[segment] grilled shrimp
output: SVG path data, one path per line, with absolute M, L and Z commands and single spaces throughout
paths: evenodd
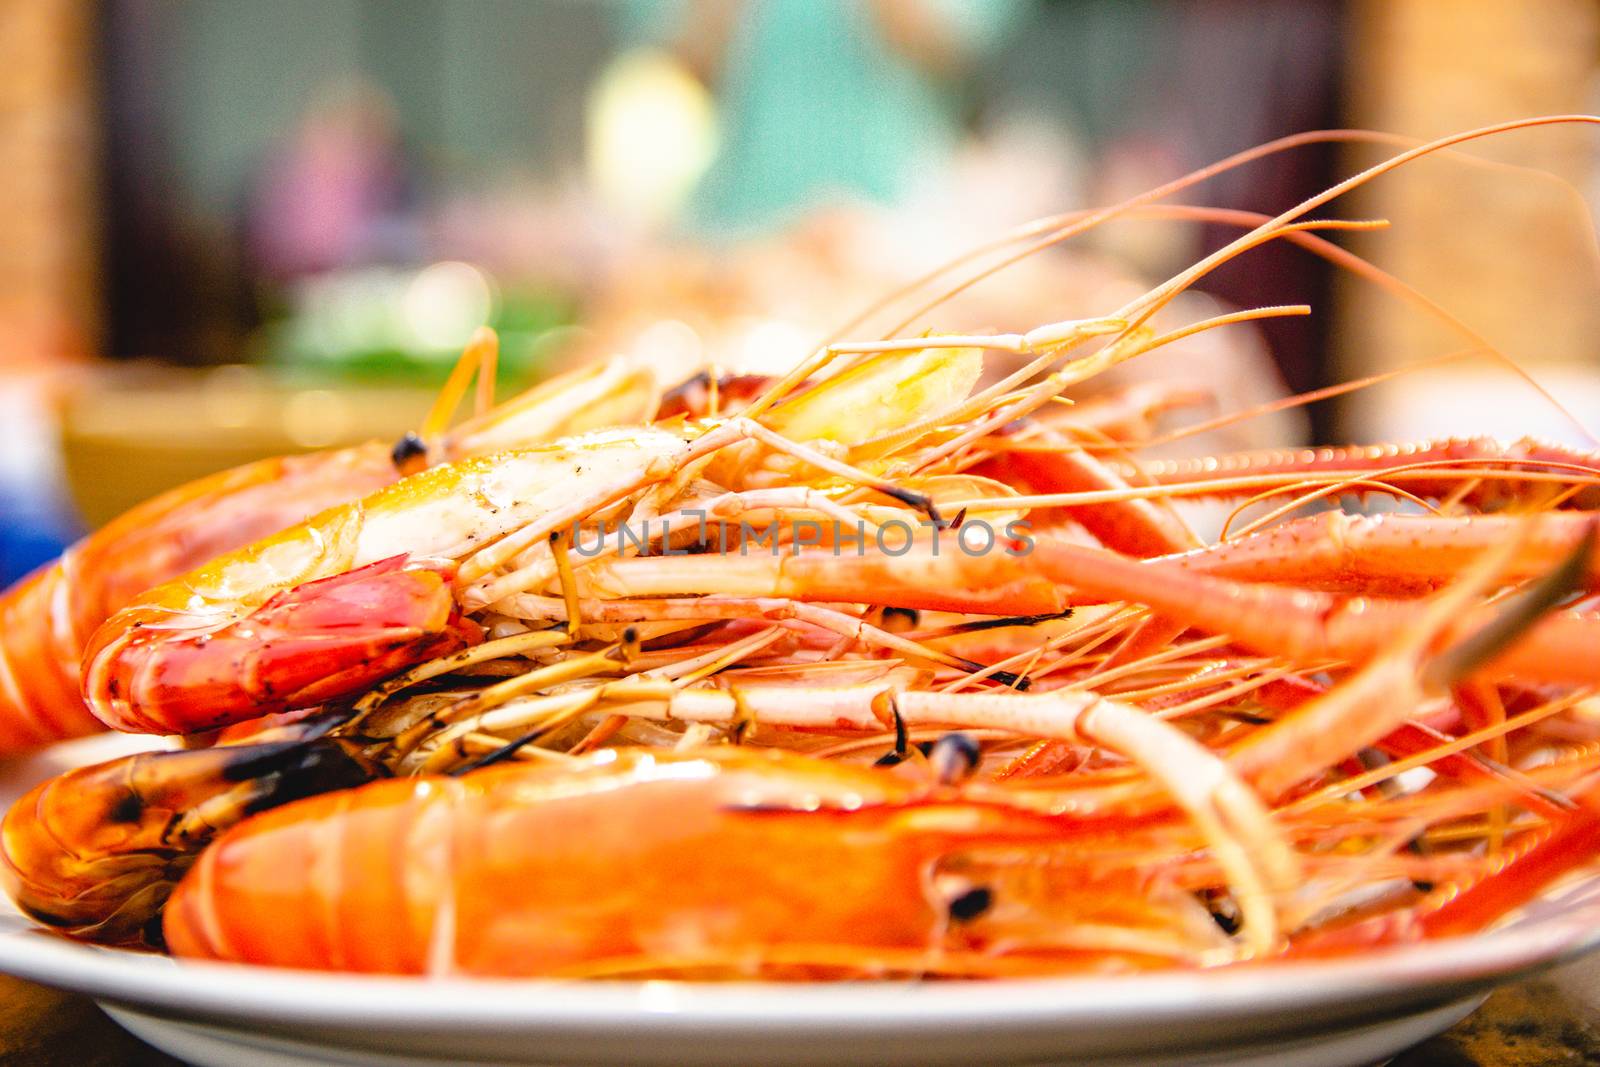
M 1132 885 L 1131 874 L 1111 863 L 1098 875 L 1021 878 L 1002 861 L 989 870 L 977 854 L 947 871 L 948 860 L 986 847 L 1054 848 L 1059 859 L 1074 841 L 1093 852 L 1074 820 L 1009 802 L 1004 791 L 931 786 L 917 778 L 774 751 L 724 748 L 698 751 L 608 750 L 577 765 L 491 767 L 460 778 L 392 781 L 292 804 L 251 820 L 225 835 L 203 854 L 168 905 L 166 941 L 178 956 L 307 968 L 407 974 L 781 976 L 954 972 L 993 966 L 1039 895 L 1054 887 L 1056 927 L 1033 951 L 1065 957 L 1115 944 L 1134 958 L 1205 960 L 1229 955 L 1228 941 L 1193 902 L 1175 891 L 1145 906 L 1116 902 L 1107 892 Z M 396 877 L 369 878 L 373 865 L 396 871 Z M 327 877 L 283 877 L 304 871 L 326 871 Z
M 0 881 L 23 911 L 58 932 L 110 944 L 158 944 L 161 905 L 200 850 L 218 832 L 252 813 L 293 799 L 361 784 L 381 771 L 348 745 L 331 740 L 308 740 L 139 754 L 71 771 L 38 786 L 13 804 L 0 827 Z
M 350 504 L 340 505 L 148 592 L 111 617 L 93 636 L 83 657 L 84 698 L 99 719 L 121 730 L 189 734 L 262 714 L 353 696 L 401 669 L 477 639 L 457 602 L 456 589 L 481 603 L 498 599 L 497 586 L 524 583 L 553 559 L 548 539 L 608 511 L 627 510 L 656 488 L 670 502 L 691 471 L 738 490 L 780 477 L 844 478 L 932 512 L 928 494 L 904 490 L 838 460 L 836 438 L 883 430 L 965 394 L 977 377 L 981 357 L 973 350 L 936 350 L 920 359 L 883 358 L 769 411 L 763 423 L 741 418 L 597 432 L 537 448 L 463 460 L 426 470 Z M 530 548 L 543 555 L 531 564 L 521 559 Z
M 254 542 L 323 509 L 361 497 L 400 478 L 402 469 L 533 443 L 596 426 L 637 421 L 653 411 L 655 390 L 647 374 L 613 363 L 585 369 L 536 387 L 445 432 L 432 425 L 392 447 L 375 442 L 337 450 L 261 460 L 180 486 L 138 506 L 86 538 L 0 596 L 0 756 L 102 729 L 82 699 L 80 666 L 88 640 L 98 626 L 141 593 L 226 552 Z M 493 360 L 494 334 L 482 331 L 461 361 L 465 369 Z M 438 406 L 446 419 L 451 405 Z

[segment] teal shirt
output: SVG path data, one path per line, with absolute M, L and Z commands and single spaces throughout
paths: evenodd
M 781 227 L 817 205 L 844 199 L 893 204 L 921 184 L 937 181 L 958 139 L 958 102 L 951 87 L 939 84 L 886 44 L 871 9 L 856 0 L 754 0 L 743 8 L 728 44 L 716 89 L 721 139 L 719 153 L 694 193 L 688 212 L 689 226 L 713 235 L 732 236 Z M 942 0 L 938 9 L 971 53 L 990 43 L 1020 7 L 1014 0 Z M 645 12 L 659 28 L 664 14 L 681 13 L 681 6 L 656 4 Z

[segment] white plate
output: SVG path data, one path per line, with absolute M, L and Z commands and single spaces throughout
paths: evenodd
M 1136 976 L 967 983 L 868 983 L 807 986 L 646 982 L 579 983 L 380 979 L 219 965 L 179 964 L 164 958 L 80 946 L 37 931 L 7 903 L 0 905 L 0 971 L 96 997 L 128 1030 L 178 1056 L 199 1064 L 537 1064 L 832 1063 L 1281 1064 L 1334 1067 L 1375 1062 L 1448 1027 L 1472 1009 L 1493 985 L 1576 955 L 1600 944 L 1600 877 L 1590 877 L 1540 899 L 1517 923 L 1490 934 L 1377 952 L 1342 960 Z M 27 764 L 0 768 L 0 803 L 7 803 L 29 783 L 65 764 L 104 757 L 128 743 L 99 739 Z

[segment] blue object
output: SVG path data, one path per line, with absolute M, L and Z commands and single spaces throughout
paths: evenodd
M 52 560 L 77 538 L 81 532 L 77 524 L 57 502 L 31 494 L 19 493 L 17 486 L 0 484 L 0 587 L 8 586 L 37 567 Z

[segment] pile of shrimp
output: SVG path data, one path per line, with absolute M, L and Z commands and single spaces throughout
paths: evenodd
M 1429 441 L 1154 461 L 1146 449 L 1217 424 L 1155 432 L 1193 392 L 1159 384 L 1065 402 L 1098 374 L 1197 332 L 1308 307 L 1259 308 L 1158 331 L 1152 317 L 1217 266 L 1269 240 L 1290 239 L 1452 323 L 1446 312 L 1315 232 L 1376 226 L 1307 216 L 1336 197 L 1416 157 L 1514 128 L 1598 119 L 1564 116 L 1491 127 L 1412 147 L 1276 217 L 1172 205 L 1166 198 L 1233 165 L 1349 131 L 1304 135 L 1255 149 L 1112 208 L 1038 221 L 923 279 L 871 310 L 968 285 L 1014 258 L 1124 215 L 1223 220 L 1243 236 L 1121 307 L 1024 331 L 846 341 L 855 322 L 779 379 L 702 376 L 669 391 L 617 364 L 581 371 L 497 407 L 480 383 L 476 416 L 445 431 L 472 373 L 493 366 L 493 335 L 479 335 L 426 424 L 397 444 L 301 458 L 168 494 L 92 538 L 0 602 L 0 728 L 12 751 L 105 727 L 182 738 L 182 746 L 65 772 L 16 802 L 0 827 L 0 871 L 20 908 L 64 935 L 200 959 L 355 972 L 479 976 L 743 978 L 988 977 L 1212 966 L 1347 952 L 1484 930 L 1600 853 L 1600 566 L 1593 549 L 1600 453 L 1527 439 Z M 1251 523 L 1203 539 L 1184 501 L 1250 504 Z

